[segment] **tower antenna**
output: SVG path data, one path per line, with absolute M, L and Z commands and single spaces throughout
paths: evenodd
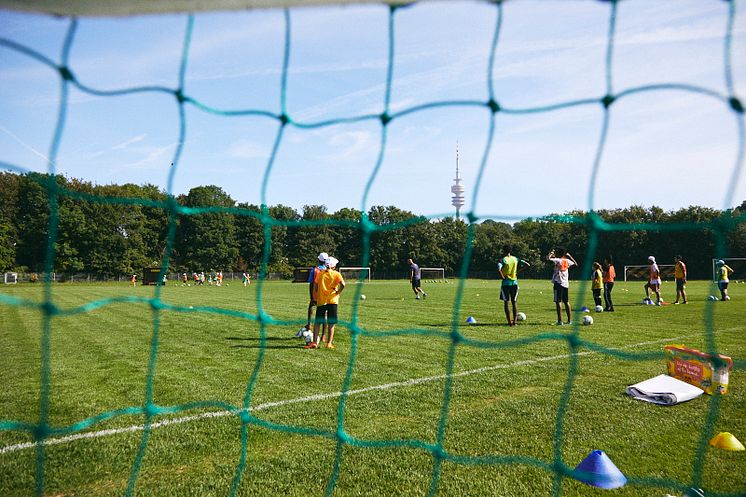
M 465 203 L 464 197 L 465 187 L 459 183 L 461 182 L 459 167 L 459 160 L 458 141 L 456 147 L 456 177 L 454 180 L 454 184 L 451 188 L 452 195 L 452 204 L 456 209 L 456 218 L 459 219 L 460 217 L 460 209 Z

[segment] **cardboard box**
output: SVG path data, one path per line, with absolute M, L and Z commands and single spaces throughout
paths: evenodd
M 732 358 L 722 355 L 713 355 L 679 345 L 666 345 L 664 349 L 668 374 L 676 378 L 703 389 L 706 393 L 712 395 L 714 391 L 725 395 L 728 391 L 728 381 L 729 371 L 732 367 Z

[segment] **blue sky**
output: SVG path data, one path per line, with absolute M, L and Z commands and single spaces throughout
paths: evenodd
M 592 169 L 603 122 L 601 105 L 582 105 L 555 111 L 525 114 L 498 113 L 480 188 L 475 193 L 475 183 L 488 138 L 489 112 L 483 107 L 447 107 L 410 113 L 390 122 L 384 158 L 364 206 L 363 193 L 380 151 L 381 123 L 373 120 L 311 129 L 286 128 L 267 184 L 266 202 L 300 208 L 306 204 L 324 204 L 331 210 L 384 204 L 431 216 L 449 213 L 457 142 L 466 192 L 465 211 L 473 208 L 478 216 L 525 217 L 588 208 Z M 609 130 L 593 195 L 595 208 L 616 208 L 636 204 L 674 209 L 694 204 L 722 208 L 746 201 L 746 172 L 740 175 L 731 200 L 727 192 L 740 156 L 738 118 L 721 100 L 676 89 L 630 94 L 611 105 Z M 604 95 L 606 39 L 610 6 L 603 1 L 507 1 L 493 71 L 493 91 L 502 108 L 518 110 Z M 306 123 L 383 112 L 388 46 L 388 9 L 383 5 L 291 9 L 291 46 L 287 90 L 287 112 L 296 121 Z M 99 183 L 153 183 L 164 189 L 179 137 L 179 110 L 172 96 L 160 92 L 102 98 L 70 88 L 67 120 L 56 162 L 57 172 Z M 487 66 L 498 9 L 488 4 L 435 2 L 402 9 L 395 14 L 395 60 L 390 108 L 392 113 L 437 100 L 487 100 Z M 726 2 L 697 0 L 661 2 L 630 0 L 619 3 L 611 85 L 615 93 L 650 84 L 673 83 L 698 86 L 727 97 L 722 46 L 729 6 Z M 192 98 L 220 110 L 256 109 L 279 113 L 284 31 L 282 10 L 196 14 L 184 90 Z M 80 83 L 100 91 L 155 85 L 176 88 L 187 17 L 184 13 L 168 15 L 81 19 L 70 52 L 70 67 Z M 186 135 L 172 190 L 178 195 L 197 185 L 216 184 L 240 202 L 261 203 L 261 186 L 278 127 L 276 120 L 258 116 L 219 117 L 186 105 Z M 0 161 L 26 170 L 46 171 L 60 96 L 60 82 L 53 69 L 0 44 Z M 20 43 L 58 62 L 69 20 L 0 10 L 0 38 Z M 746 103 L 746 3 L 740 0 L 733 29 L 732 74 L 736 96 Z

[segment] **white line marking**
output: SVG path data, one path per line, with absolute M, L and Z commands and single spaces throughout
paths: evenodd
M 454 373 L 450 375 L 445 374 L 377 385 L 347 391 L 348 396 L 357 395 L 375 391 L 380 391 L 403 387 L 407 387 L 445 379 L 449 377 L 454 378 L 468 376 L 497 370 L 532 365 L 538 363 L 570 358 L 572 354 L 564 354 L 519 361 L 508 364 L 500 364 Z M 140 431 L 144 431 L 145 425 L 133 425 L 128 427 L 80 433 L 63 437 L 46 439 L 43 443 L 47 446 L 63 444 L 83 439 L 90 439 Z M 264 403 L 250 408 L 250 413 L 293 404 L 340 398 L 344 394 L 339 391 L 330 393 L 318 394 L 292 399 Z M 246 409 L 207 412 L 189 416 L 168 419 L 150 424 L 151 429 L 180 424 L 205 419 L 222 417 L 239 414 Z M 637 343 L 617 348 L 617 350 L 626 349 L 702 336 L 697 334 Z M 27 442 L 7 446 L 0 448 L 0 454 L 10 453 L 35 447 L 38 442 Z M 600 353 L 593 351 L 585 351 L 573 354 L 577 356 L 595 355 Z M 730 331 L 742 329 L 740 327 L 720 331 Z

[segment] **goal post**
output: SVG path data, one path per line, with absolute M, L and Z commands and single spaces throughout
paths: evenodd
M 624 265 L 624 280 L 626 283 L 629 279 L 634 280 L 647 280 L 649 273 L 649 265 Z M 661 275 L 661 279 L 665 280 L 674 278 L 675 265 L 671 264 L 662 265 L 658 265 Z
M 445 280 L 445 269 L 441 267 L 420 267 L 421 280 Z
M 712 258 L 712 281 L 716 282 L 719 281 L 719 276 L 717 266 L 717 261 L 723 260 L 722 261 L 734 270 L 734 278 L 742 280 L 746 280 L 746 257 L 737 257 L 733 258 Z
M 6 272 L 5 274 L 4 272 L 3 283 L 6 284 L 17 284 L 18 280 L 18 274 L 15 272 Z

